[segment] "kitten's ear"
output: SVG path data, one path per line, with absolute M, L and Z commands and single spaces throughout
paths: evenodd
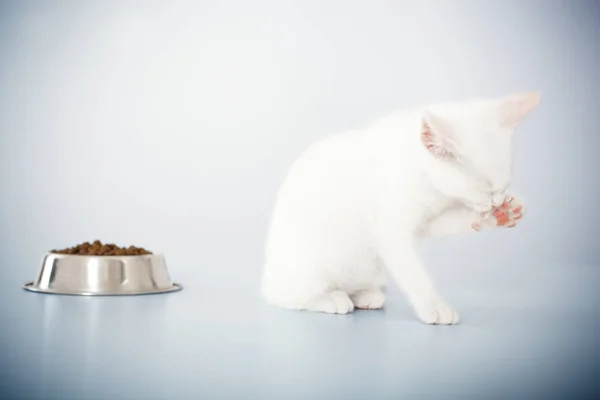
M 513 95 L 501 100 L 500 111 L 500 121 L 501 125 L 516 128 L 530 112 L 537 107 L 541 99 L 540 93 L 532 92 L 522 93 Z
M 429 152 L 438 157 L 448 156 L 454 154 L 456 150 L 455 144 L 451 137 L 453 135 L 449 124 L 437 115 L 429 111 L 423 111 L 422 116 L 422 121 L 421 140 L 423 144 Z

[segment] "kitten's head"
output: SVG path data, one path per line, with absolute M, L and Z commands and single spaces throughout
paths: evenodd
M 512 136 L 514 130 L 531 111 L 538 105 L 540 98 L 539 93 L 522 93 L 495 100 L 481 100 L 443 105 L 423 110 L 421 141 L 435 161 L 436 187 L 446 195 L 460 200 L 479 211 L 484 211 L 494 206 L 500 205 L 504 200 L 505 192 L 511 181 L 512 165 Z

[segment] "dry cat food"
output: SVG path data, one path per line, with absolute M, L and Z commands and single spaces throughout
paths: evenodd
M 86 242 L 73 247 L 60 250 L 52 250 L 51 253 L 57 254 L 80 255 L 107 256 L 131 256 L 152 254 L 151 252 L 143 248 L 134 246 L 130 246 L 127 248 L 118 246 L 114 244 L 103 244 L 98 239 L 92 243 Z

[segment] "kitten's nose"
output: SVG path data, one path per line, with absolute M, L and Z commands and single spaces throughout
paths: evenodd
M 494 207 L 498 207 L 502 205 L 504 203 L 506 196 L 505 192 L 500 192 L 502 193 L 497 193 L 492 196 L 492 202 L 494 206 Z

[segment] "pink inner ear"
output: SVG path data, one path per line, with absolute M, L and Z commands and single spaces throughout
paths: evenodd
M 424 130 L 421 135 L 422 142 L 423 142 L 427 149 L 431 151 L 431 150 L 435 145 L 433 141 L 433 137 L 431 132 L 428 130 Z
M 424 124 L 423 129 L 421 135 L 421 140 L 429 152 L 436 156 L 444 156 L 447 152 L 441 145 L 437 139 L 436 141 L 436 136 L 426 124 Z
M 450 156 L 454 148 L 453 143 L 450 137 L 451 133 L 451 129 L 443 118 L 427 110 L 423 110 L 423 114 L 421 134 L 421 140 L 428 151 L 437 157 Z
M 511 96 L 502 103 L 501 110 L 501 118 L 503 124 L 514 127 L 518 125 L 532 110 L 536 108 L 540 101 L 541 97 L 539 93 L 530 92 L 532 93 L 523 93 Z

